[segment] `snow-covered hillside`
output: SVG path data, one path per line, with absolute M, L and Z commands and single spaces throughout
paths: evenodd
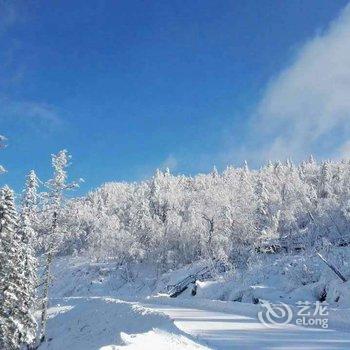
M 312 159 L 296 166 L 290 162 L 269 164 L 258 170 L 250 170 L 246 164 L 241 168 L 230 167 L 220 174 L 216 171 L 191 177 L 173 175 L 168 171 L 159 171 L 149 180 L 137 183 L 109 183 L 81 198 L 65 200 L 64 193 L 78 184 L 67 182 L 68 153 L 64 150 L 53 156 L 54 178 L 48 182 L 49 193 L 37 193 L 38 182 L 33 173 L 28 179 L 24 206 L 19 221 L 12 191 L 7 188 L 2 190 L 4 227 L 2 275 L 4 298 L 1 321 L 6 323 L 4 348 L 17 350 L 24 344 L 37 344 L 51 349 L 74 348 L 92 349 L 124 345 L 133 346 L 157 339 L 158 344 L 171 343 L 175 347 L 206 346 L 219 349 L 231 346 L 233 341 L 241 345 L 275 347 L 285 338 L 292 342 L 293 334 L 302 339 L 321 339 L 325 346 L 334 347 L 337 340 L 341 349 L 347 341 L 349 325 L 350 228 L 350 161 L 332 161 L 319 164 Z M 285 314 L 288 322 L 268 331 L 262 328 L 263 323 L 273 324 Z M 296 317 L 304 303 L 309 311 L 305 318 Z M 37 276 L 36 254 L 41 260 L 42 272 Z M 46 330 L 48 293 L 50 297 L 49 323 Z M 40 315 L 37 328 L 33 316 L 36 309 Z M 169 291 L 178 297 L 175 301 L 164 295 Z M 55 284 L 50 288 L 52 275 Z M 276 307 L 270 303 L 284 303 Z M 36 285 L 42 286 L 37 294 Z
M 148 349 L 167 349 L 205 349 L 193 341 L 176 327 L 171 319 L 163 313 L 151 310 L 134 303 L 127 302 L 112 298 L 94 297 L 90 298 L 75 298 L 53 299 L 54 306 L 49 310 L 49 321 L 48 340 L 40 349 L 60 350 L 64 349 L 79 350 L 107 349 L 112 350 L 121 344 L 133 344 L 129 348 Z M 142 334 L 142 337 L 135 337 L 134 334 Z
M 188 290 L 175 299 L 167 297 L 164 293 L 167 284 L 172 284 L 199 269 L 205 262 L 196 264 L 159 276 L 153 266 L 136 266 L 129 272 L 133 277 L 129 281 L 125 276 L 125 271 L 113 263 L 93 263 L 81 258 L 61 258 L 56 261 L 54 272 L 56 276 L 51 294 L 47 341 L 39 348 L 56 350 L 67 349 L 76 350 L 119 349 L 230 349 L 235 345 L 241 348 L 252 349 L 270 349 L 274 347 L 282 349 L 347 349 L 350 345 L 350 311 L 348 303 L 349 283 L 338 283 L 336 275 L 328 274 L 327 267 L 314 261 L 320 272 L 319 280 L 300 287 L 291 281 L 289 275 L 278 272 L 293 261 L 297 270 L 297 258 L 269 265 L 247 272 L 245 278 L 239 274 L 218 274 L 209 280 L 197 283 L 197 295 L 193 297 Z M 254 300 L 282 301 L 290 304 L 292 310 L 296 311 L 295 300 L 317 301 L 319 288 L 328 290 L 329 308 L 329 330 L 313 327 L 297 326 L 292 324 L 267 327 L 258 320 L 257 315 L 264 308 L 259 304 L 254 304 Z M 238 294 L 242 295 L 239 301 L 233 301 Z M 312 259 L 306 261 L 311 265 Z

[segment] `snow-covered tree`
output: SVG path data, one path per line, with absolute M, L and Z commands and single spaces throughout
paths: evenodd
M 39 180 L 34 170 L 31 170 L 27 176 L 26 179 L 25 188 L 23 192 L 22 201 L 22 210 L 24 210 L 25 209 L 28 214 L 29 218 L 32 222 L 36 220 L 38 203 L 39 199 L 38 196 Z
M 51 222 L 48 231 L 45 250 L 46 259 L 43 280 L 43 291 L 41 311 L 41 315 L 38 334 L 38 342 L 43 342 L 45 339 L 49 290 L 52 278 L 51 273 L 51 266 L 55 254 L 59 249 L 59 245 L 61 241 L 59 221 L 62 213 L 64 202 L 64 192 L 69 189 L 75 188 L 79 185 L 76 182 L 72 183 L 67 183 L 67 169 L 71 157 L 66 150 L 61 150 L 60 152 L 52 155 L 52 165 L 54 172 L 53 178 L 47 182 L 49 190 Z
M 32 344 L 35 339 L 37 325 L 34 315 L 36 304 L 36 289 L 38 282 L 37 269 L 38 265 L 35 253 L 34 242 L 36 236 L 33 224 L 36 219 L 37 201 L 37 190 L 39 183 L 35 172 L 32 170 L 27 177 L 24 191 L 22 199 L 22 204 L 21 208 L 20 221 L 18 232 L 21 243 L 21 259 L 24 264 L 24 276 L 26 281 L 25 288 L 25 295 L 23 301 L 24 308 L 27 310 L 25 322 L 25 333 L 23 336 L 23 341 L 27 344 Z
M 18 217 L 14 203 L 14 198 L 13 191 L 6 185 L 0 192 L 0 349 L 13 350 L 20 349 L 21 345 L 25 343 L 30 337 L 27 331 L 28 308 L 25 301 L 26 293 L 26 281 L 24 263 L 22 259 L 22 250 L 20 237 L 18 234 Z
M 333 244 L 348 244 L 350 238 L 350 161 L 329 161 L 319 164 L 312 158 L 296 166 L 291 161 L 270 163 L 258 170 L 249 169 L 246 163 L 240 168 L 229 167 L 221 173 L 215 169 L 210 174 L 199 174 L 193 177 L 181 175 L 176 176 L 167 171 L 157 171 L 151 179 L 137 183 L 112 183 L 106 184 L 82 198 L 69 201 L 68 206 L 61 209 L 60 220 L 60 239 L 63 243 L 56 249 L 66 254 L 74 250 L 85 251 L 94 259 L 112 259 L 121 264 L 144 262 L 154 263 L 161 270 L 172 268 L 200 259 L 217 260 L 243 268 L 254 258 L 257 251 L 264 252 L 260 247 L 275 247 L 269 252 L 284 251 L 292 252 L 317 248 L 325 240 Z M 45 220 L 47 214 L 41 222 L 43 227 L 39 232 L 45 232 Z

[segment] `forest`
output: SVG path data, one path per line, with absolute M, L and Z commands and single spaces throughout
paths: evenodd
M 215 168 L 209 174 L 199 174 L 193 177 L 172 174 L 167 170 L 157 170 L 151 179 L 136 183 L 108 183 L 82 197 L 68 201 L 60 219 L 60 236 L 57 240 L 59 254 L 86 254 L 96 260 L 114 260 L 122 264 L 133 262 L 145 262 L 157 264 L 164 271 L 201 259 L 211 259 L 222 262 L 229 268 L 243 268 L 259 254 L 266 253 L 316 250 L 327 245 L 347 245 L 350 241 L 349 231 L 350 217 L 350 161 L 325 161 L 318 163 L 311 158 L 295 166 L 291 161 L 270 163 L 257 170 L 250 170 L 247 164 L 242 167 L 229 167 L 220 174 Z M 45 245 L 45 226 L 38 225 L 36 230 L 41 237 L 40 244 Z M 45 223 L 45 216 L 38 221 Z

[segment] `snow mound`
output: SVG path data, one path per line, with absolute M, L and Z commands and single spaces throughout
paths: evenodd
M 147 349 L 146 345 L 157 344 L 171 344 L 170 349 L 204 349 L 183 335 L 168 316 L 141 306 L 111 298 L 91 297 L 93 298 L 74 298 L 56 299 L 57 304 L 49 309 L 49 319 L 47 334 L 47 340 L 39 349 L 61 350 L 66 349 L 83 350 L 114 349 L 123 344 L 129 347 L 136 346 L 141 342 L 145 344 L 142 348 Z
M 157 329 L 144 333 L 140 334 L 132 334 L 120 333 L 125 346 L 112 347 L 110 346 L 104 347 L 100 350 L 114 350 L 118 349 L 123 350 L 141 350 L 139 349 L 148 350 L 162 349 L 173 350 L 203 350 L 210 349 L 194 342 L 183 335 L 173 334 Z

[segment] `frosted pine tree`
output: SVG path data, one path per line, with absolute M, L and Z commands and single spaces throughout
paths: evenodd
M 34 170 L 31 170 L 27 176 L 26 181 L 25 188 L 23 192 L 22 203 L 22 209 L 25 209 L 28 214 L 30 220 L 33 221 L 35 220 L 36 216 L 38 201 L 38 193 L 37 193 L 39 185 L 39 180 Z
M 0 349 L 15 350 L 20 348 L 22 341 L 22 337 L 25 327 L 23 323 L 23 316 L 22 301 L 25 294 L 23 270 L 23 263 L 21 260 L 21 248 L 17 233 L 18 219 L 16 210 L 14 204 L 13 192 L 9 187 L 5 186 L 1 191 L 0 196 Z
M 27 177 L 26 185 L 22 199 L 22 208 L 20 220 L 19 236 L 21 244 L 22 256 L 22 260 L 24 264 L 25 292 L 25 296 L 23 300 L 23 310 L 26 310 L 23 321 L 25 329 L 22 335 L 22 342 L 29 345 L 32 344 L 35 339 L 36 328 L 37 326 L 34 315 L 36 300 L 36 286 L 38 282 L 37 271 L 37 261 L 34 249 L 34 244 L 35 232 L 33 228 L 32 221 L 36 214 L 38 180 L 34 171 L 32 170 Z

